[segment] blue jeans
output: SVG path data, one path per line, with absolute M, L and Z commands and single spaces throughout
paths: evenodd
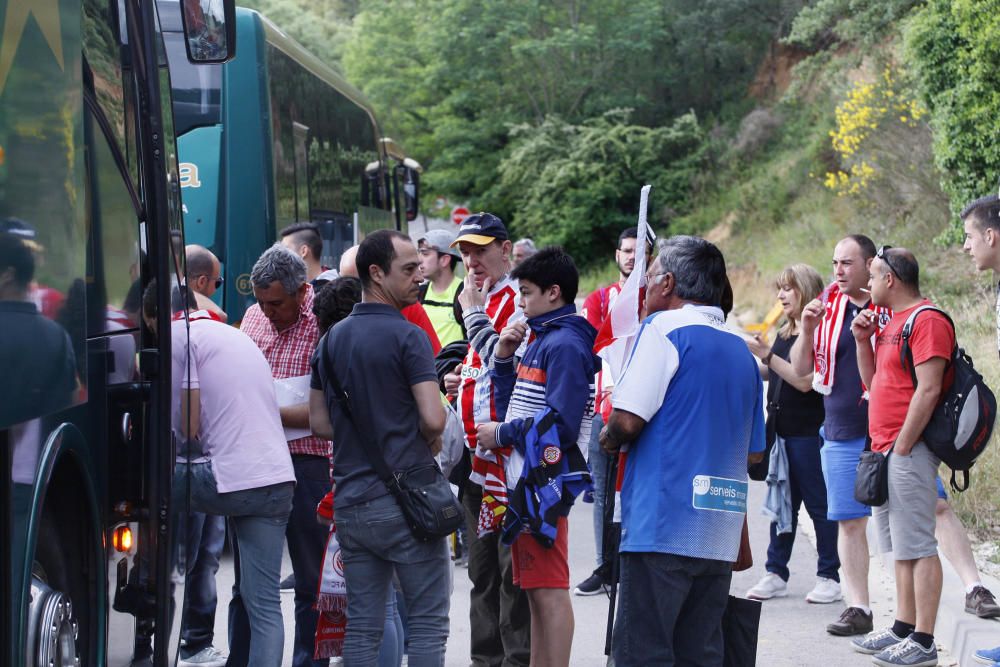
M 446 540 L 442 538 L 428 542 L 418 542 L 408 527 L 394 498 L 389 495 L 343 508 L 335 507 L 337 533 L 342 551 L 348 603 L 348 623 L 343 655 L 345 664 L 355 667 L 375 667 L 386 620 L 386 602 L 392 590 L 392 574 L 396 572 L 408 611 L 409 664 L 413 667 L 442 667 L 448 634 L 451 580 L 451 567 Z
M 599 436 L 604 424 L 600 414 L 595 414 L 592 421 L 593 426 L 589 445 L 588 462 L 593 484 L 593 523 L 596 551 L 596 563 L 599 568 L 603 563 L 603 541 L 606 500 L 606 488 L 609 469 L 609 456 L 601 447 L 599 443 Z
M 234 529 L 234 537 L 241 547 L 239 554 L 239 587 L 242 598 L 246 600 L 251 632 L 248 643 L 249 657 L 248 664 L 254 667 L 279 667 L 282 661 L 284 631 L 278 588 L 282 555 L 281 538 L 285 531 L 292 500 L 293 486 L 291 482 L 227 493 L 219 493 L 210 463 L 190 464 L 191 507 L 196 511 L 229 516 Z M 185 474 L 184 466 L 180 466 L 181 474 Z
M 838 581 L 840 564 L 837 547 L 838 531 L 837 522 L 827 519 L 827 492 L 822 470 L 820 452 L 822 441 L 818 436 L 810 437 L 788 437 L 785 441 L 789 470 L 789 483 L 792 507 L 792 532 L 779 535 L 776 532 L 776 523 L 770 523 L 770 539 L 767 555 L 766 570 L 777 575 L 787 582 L 789 576 L 788 563 L 790 559 L 796 534 L 799 508 L 803 502 L 815 528 L 818 557 L 816 576 Z
M 187 576 L 182 623 L 182 635 L 185 645 L 182 650 L 182 657 L 187 658 L 213 644 L 215 619 L 217 604 L 216 574 L 219 567 L 219 561 L 225 542 L 225 517 L 192 511 L 187 518 L 186 556 Z
M 293 455 L 292 459 L 296 480 L 292 505 L 285 534 L 295 579 L 295 632 L 292 665 L 296 667 L 327 667 L 328 660 L 314 660 L 315 648 L 315 634 L 319 614 L 314 608 L 328 532 L 328 528 L 316 521 L 316 506 L 331 488 L 328 459 L 324 457 L 301 455 Z M 246 607 L 238 591 L 239 573 L 237 569 L 237 578 L 229 608 L 230 628 L 230 648 L 228 667 L 244 667 L 249 659 L 246 648 L 249 630 Z
M 615 621 L 612 650 L 615 664 L 621 667 L 645 665 L 723 667 L 722 617 L 727 604 L 732 572 L 732 562 L 685 557 L 671 554 L 622 552 L 620 556 L 620 576 L 619 605 Z
M 397 605 L 396 591 L 391 588 L 385 608 L 384 628 L 382 639 L 377 658 L 377 667 L 400 667 L 404 653 L 403 638 L 403 625 Z

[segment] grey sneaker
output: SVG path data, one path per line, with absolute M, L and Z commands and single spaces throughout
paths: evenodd
M 989 590 L 982 586 L 976 586 L 971 593 L 967 594 L 965 600 L 965 611 L 978 617 L 983 618 L 994 618 L 1000 616 L 1000 608 L 994 596 Z
M 863 612 L 860 608 L 851 606 L 845 609 L 842 613 L 838 621 L 827 625 L 827 632 L 834 635 L 841 636 L 848 636 L 871 633 L 873 629 L 873 618 L 872 614 Z
M 929 649 L 925 649 L 918 643 L 909 637 L 902 641 L 889 647 L 872 657 L 874 664 L 884 667 L 936 667 L 938 660 L 937 648 L 933 643 Z
M 853 639 L 851 643 L 854 650 L 860 653 L 872 655 L 880 652 L 895 644 L 902 642 L 904 638 L 899 637 L 895 635 L 890 627 L 869 633 L 863 637 Z
M 224 667 L 227 661 L 228 656 L 217 649 L 213 646 L 209 646 L 186 658 L 181 658 L 178 663 L 179 667 Z

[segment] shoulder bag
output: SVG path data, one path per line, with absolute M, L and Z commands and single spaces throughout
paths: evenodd
M 779 401 L 784 380 L 778 373 L 769 368 L 769 381 L 773 381 L 775 390 L 774 394 L 775 399 L 767 403 L 767 416 L 765 426 L 765 448 L 762 459 L 755 463 L 748 463 L 748 477 L 754 481 L 765 481 L 769 471 L 770 456 L 776 439 L 776 426 L 777 416 L 780 409 Z
M 854 485 L 854 496 L 857 501 L 863 504 L 874 507 L 880 506 L 886 503 L 888 499 L 888 457 L 891 453 L 891 449 L 884 454 L 872 451 L 870 437 L 866 441 L 865 450 L 861 453 L 857 467 Z
M 429 541 L 445 537 L 455 532 L 463 522 L 463 510 L 452 492 L 450 485 L 435 462 L 419 465 L 404 471 L 394 473 L 390 470 L 381 450 L 373 440 L 363 435 L 354 418 L 348 395 L 339 383 L 329 359 L 329 348 L 325 341 L 321 356 L 327 383 L 345 416 L 359 437 L 361 447 L 376 473 L 400 506 L 403 515 L 415 538 L 421 541 Z

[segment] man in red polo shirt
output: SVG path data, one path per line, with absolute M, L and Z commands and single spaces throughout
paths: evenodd
M 270 366 L 274 380 L 305 377 L 305 395 L 308 396 L 308 379 L 311 373 L 310 360 L 319 338 L 317 320 L 312 311 L 313 291 L 307 280 L 306 264 L 298 255 L 280 244 L 276 244 L 263 253 L 252 269 L 251 281 L 256 302 L 246 312 L 240 328 L 259 346 Z M 295 629 L 293 667 L 325 667 L 326 661 L 313 661 L 314 636 L 318 615 L 314 608 L 322 559 L 325 552 L 327 529 L 315 520 L 315 509 L 331 487 L 330 468 L 331 443 L 312 435 L 288 440 L 296 481 L 292 510 L 288 520 L 286 536 L 295 582 Z M 290 429 L 310 431 L 308 398 L 302 404 L 281 406 L 280 416 L 287 435 Z M 231 644 L 231 664 L 244 664 L 240 661 L 234 662 L 232 654 L 237 647 L 246 647 L 246 642 L 234 639 Z M 234 605 L 243 606 L 234 594 Z
M 955 344 L 955 331 L 942 313 L 931 310 L 918 314 L 909 337 L 913 369 L 901 359 L 903 325 L 915 309 L 933 305 L 919 292 L 919 266 L 913 254 L 903 248 L 881 247 L 872 261 L 869 285 L 873 304 L 891 309 L 893 318 L 877 333 L 877 311 L 863 309 L 852 322 L 861 379 L 869 389 L 869 430 L 872 450 L 888 454 L 888 502 L 874 510 L 881 552 L 893 551 L 898 605 L 894 625 L 853 640 L 855 650 L 873 655 L 874 664 L 888 666 L 932 667 L 938 663 L 933 634 L 942 586 L 942 572 L 935 535 L 938 459 L 920 439 L 940 396 L 950 381 L 945 372 Z M 875 334 L 875 349 L 869 342 Z

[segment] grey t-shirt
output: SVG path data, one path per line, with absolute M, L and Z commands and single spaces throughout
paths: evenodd
M 378 444 L 389 467 L 394 472 L 433 462 L 433 457 L 426 441 L 419 431 L 419 415 L 411 386 L 426 381 L 437 383 L 433 353 L 426 335 L 422 330 L 405 320 L 398 310 L 384 304 L 358 303 L 349 316 L 334 326 L 320 343 L 313 357 L 312 388 L 324 388 L 325 370 L 320 362 L 322 346 L 327 345 L 334 372 L 350 399 L 355 425 L 350 422 L 335 400 L 331 401 L 328 393 L 333 431 L 333 476 L 336 484 L 335 509 L 374 499 L 389 493 L 384 484 L 376 475 L 362 447 L 359 433 Z
M 868 417 L 868 402 L 862 398 L 863 387 L 857 362 L 856 344 L 850 326 L 854 318 L 863 308 L 848 301 L 844 315 L 845 319 L 837 345 L 834 379 L 831 393 L 824 397 L 825 419 L 823 429 L 826 440 L 850 440 L 865 437 L 867 433 Z

